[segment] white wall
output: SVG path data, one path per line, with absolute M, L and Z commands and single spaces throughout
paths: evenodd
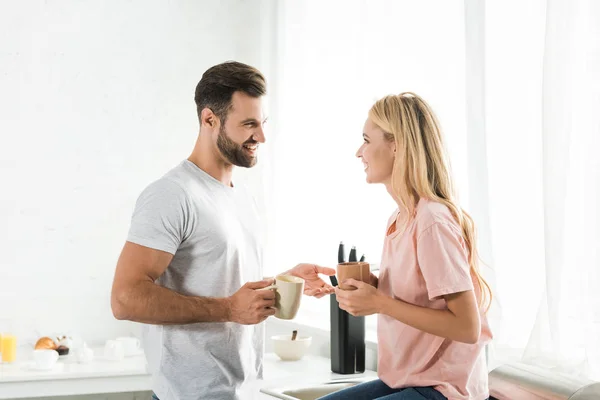
M 109 296 L 115 264 L 127 233 L 131 211 L 139 192 L 149 183 L 189 155 L 197 133 L 197 122 L 193 99 L 195 87 L 203 71 L 212 65 L 230 59 L 254 63 L 260 68 L 264 65 L 267 50 L 255 51 L 249 46 L 265 34 L 267 27 L 260 18 L 263 3 L 238 0 L 222 1 L 122 1 L 84 2 L 76 0 L 0 2 L 0 331 L 11 331 L 19 335 L 21 343 L 31 343 L 38 335 L 65 332 L 81 335 L 88 342 L 97 342 L 121 334 L 138 332 L 137 325 L 115 321 L 110 311 Z

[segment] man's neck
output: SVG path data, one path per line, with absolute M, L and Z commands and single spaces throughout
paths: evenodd
M 199 137 L 192 153 L 187 159 L 208 174 L 225 185 L 229 187 L 233 186 L 232 181 L 233 165 L 225 162 L 218 153 L 216 149 L 212 149 L 209 143 L 202 143 L 200 137 Z

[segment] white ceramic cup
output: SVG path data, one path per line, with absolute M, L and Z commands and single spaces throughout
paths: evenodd
M 140 340 L 134 337 L 120 337 L 116 339 L 116 340 L 121 343 L 124 351 L 124 356 L 130 356 L 135 355 L 139 353 L 140 345 Z
M 36 369 L 52 369 L 56 363 L 59 357 L 58 351 L 47 349 L 39 349 L 33 351 L 33 357 L 35 364 Z
M 286 320 L 294 319 L 299 309 L 304 289 L 304 279 L 290 275 L 278 275 L 275 280 L 275 284 L 258 290 L 275 290 L 276 294 L 276 302 L 275 306 L 276 310 L 275 317 Z
M 94 357 L 94 353 L 92 349 L 88 348 L 86 344 L 84 342 L 83 347 L 77 349 L 75 353 L 78 362 L 84 364 L 90 363 L 93 359 Z
M 124 359 L 124 352 L 123 345 L 120 341 L 114 340 L 107 340 L 105 344 L 104 351 L 104 355 L 107 359 L 116 361 Z

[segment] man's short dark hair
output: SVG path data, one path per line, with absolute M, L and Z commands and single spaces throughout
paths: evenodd
M 259 97 L 266 94 L 266 80 L 260 71 L 253 67 L 239 62 L 229 61 L 214 66 L 205 71 L 196 87 L 195 94 L 195 101 L 197 108 L 197 113 L 200 120 L 202 110 L 208 107 L 224 123 L 231 105 L 232 96 L 234 92 L 240 91 L 252 97 Z

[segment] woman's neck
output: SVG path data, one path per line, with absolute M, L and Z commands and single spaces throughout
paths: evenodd
M 404 204 L 401 200 L 399 196 L 393 191 L 391 183 L 386 183 L 385 186 L 387 191 L 392 198 L 395 202 L 400 210 L 404 210 L 406 206 L 410 208 L 411 204 Z M 418 203 L 420 199 L 420 198 L 417 193 L 413 191 L 412 200 L 413 201 L 412 206 L 415 210 L 416 208 Z

